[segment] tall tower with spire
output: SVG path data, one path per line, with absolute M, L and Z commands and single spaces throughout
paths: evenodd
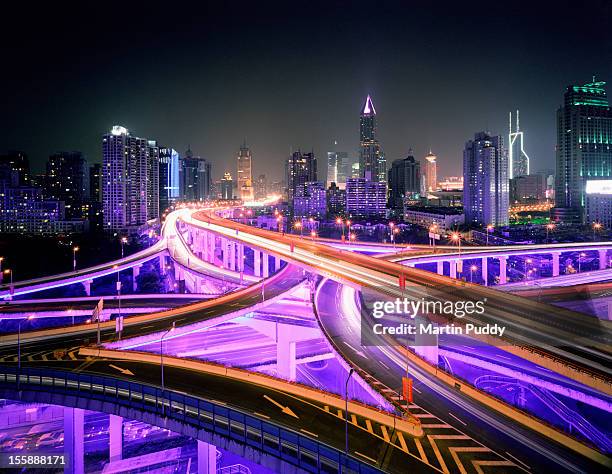
M 252 201 L 254 197 L 252 181 L 252 157 L 251 152 L 246 143 L 246 138 L 240 148 L 237 160 L 237 183 L 239 196 L 242 201 Z
M 425 191 L 429 192 L 437 190 L 437 157 L 430 149 L 429 153 L 425 157 L 425 177 L 424 181 Z
M 368 94 L 360 115 L 360 147 L 359 156 L 360 174 L 368 180 L 380 182 L 386 182 L 386 161 L 381 151 L 380 145 L 377 138 L 376 112 L 371 98 Z
M 519 176 L 530 175 L 530 160 L 524 149 L 524 145 L 523 141 L 524 137 L 523 133 L 520 129 L 519 122 L 519 112 L 517 109 L 516 114 L 516 128 L 514 132 L 512 128 L 512 112 L 509 113 L 509 131 L 508 152 L 509 178 L 511 179 Z

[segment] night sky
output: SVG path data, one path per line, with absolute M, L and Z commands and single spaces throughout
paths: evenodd
M 82 150 L 92 162 L 101 160 L 101 136 L 114 124 L 124 125 L 136 135 L 152 139 L 183 152 L 190 144 L 195 153 L 211 160 L 216 178 L 226 170 L 235 173 L 235 155 L 245 136 L 253 151 L 254 175 L 264 173 L 277 180 L 282 177 L 284 160 L 292 149 L 314 150 L 325 178 L 325 153 L 336 139 L 352 156 L 357 156 L 359 114 L 365 95 L 371 94 L 378 113 L 379 137 L 388 161 L 405 157 L 410 147 L 421 159 L 430 147 L 439 155 L 440 175 L 460 174 L 463 143 L 481 129 L 507 134 L 507 112 L 519 108 L 533 170 L 554 167 L 555 113 L 567 84 L 589 82 L 594 74 L 598 79 L 612 81 L 612 29 L 609 3 L 604 0 L 550 2 L 451 2 L 371 2 L 214 2 L 214 6 L 193 8 L 174 2 L 127 7 L 123 2 L 98 2 L 94 5 L 41 7 L 33 3 L 16 12 L 3 7 L 0 35 L 1 68 L 0 151 L 19 148 L 29 154 L 35 172 L 41 172 L 49 153 L 60 150 Z

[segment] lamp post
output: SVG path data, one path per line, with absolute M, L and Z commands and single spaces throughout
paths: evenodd
M 582 272 L 581 271 L 581 259 L 587 255 L 583 252 L 582 251 L 579 255 L 578 260 L 578 273 Z
M 452 241 L 457 243 L 458 247 L 458 252 L 460 264 L 461 262 L 461 234 L 458 232 L 453 232 L 451 235 L 451 239 Z M 457 272 L 461 274 L 463 272 L 461 271 Z M 461 270 L 462 270 L 462 266 L 461 265 Z
M 488 224 L 486 228 L 486 246 L 490 245 L 489 244 L 489 233 L 493 231 L 494 227 L 492 224 Z
M 17 383 L 19 388 L 20 383 L 21 361 L 21 348 L 20 341 L 21 325 L 23 321 L 21 318 L 18 323 L 18 368 Z M 30 321 L 29 320 L 33 319 L 33 315 L 29 315 L 26 319 L 26 320 Z
M 554 230 L 555 225 L 552 223 L 548 223 L 546 226 L 546 243 L 549 243 L 549 232 L 553 230 Z
M 124 246 L 127 242 L 128 241 L 127 237 L 123 237 L 120 239 L 121 247 L 121 257 L 123 260 L 124 256 Z
M 164 416 L 165 410 L 165 404 L 163 400 L 165 390 L 164 377 L 163 353 L 163 340 L 167 335 L 175 330 L 175 326 L 176 322 L 172 322 L 172 327 L 165 332 L 160 339 L 160 356 L 161 378 L 162 402 L 162 416 Z
M 13 282 L 13 274 L 12 269 L 7 269 L 2 273 L 9 275 L 10 275 L 10 283 L 12 286 Z
M 470 283 L 473 283 L 473 272 L 477 270 L 477 266 L 476 265 L 472 265 L 470 268 Z
M 348 457 L 349 450 L 348 433 L 348 385 L 351 377 L 354 372 L 354 368 L 351 368 L 347 377 L 345 387 L 345 453 Z
M 530 258 L 526 258 L 524 262 L 524 280 L 527 280 L 527 265 L 532 263 L 532 259 Z
M 350 237 L 351 231 L 351 222 L 350 220 L 346 220 L 347 232 L 347 233 Z
M 392 235 L 393 247 L 395 248 L 396 243 L 395 239 L 395 235 L 399 234 L 400 230 L 400 229 L 396 227 L 396 228 L 393 229 Z
M 344 222 L 342 218 L 341 217 L 337 217 L 336 220 L 336 224 L 340 225 L 341 227 L 341 238 L 344 243 L 345 238 L 344 229 Z
M 596 239 L 596 232 L 600 231 L 602 228 L 602 224 L 598 222 L 594 222 L 592 228 L 593 226 L 593 241 L 597 240 Z
M 389 222 L 390 236 L 390 238 L 393 244 L 394 237 L 393 239 L 393 231 L 395 224 L 394 222 Z
M 303 236 L 303 226 L 301 222 L 300 221 L 296 221 L 294 224 L 294 228 L 299 229 L 300 231 L 300 238 L 304 237 Z
M 431 235 L 431 239 L 432 249 L 435 253 L 435 245 L 436 235 L 438 228 L 438 226 L 436 222 L 429 227 L 429 231 Z
M 80 247 L 77 246 L 73 247 L 73 271 L 76 272 L 76 254 L 79 250 L 79 248 Z
M 2 267 L 2 263 L 4 259 L 4 257 L 0 257 L 0 285 L 3 281 L 3 276 Z
M 310 233 L 312 240 L 314 241 L 317 235 L 316 231 L 312 230 Z

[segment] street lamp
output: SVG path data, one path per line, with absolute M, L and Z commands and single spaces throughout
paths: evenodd
M 124 256 L 124 246 L 127 242 L 128 241 L 127 237 L 122 237 L 120 241 L 121 243 L 121 257 L 123 260 Z
M 78 246 L 74 246 L 76 247 L 73 247 L 73 271 L 76 272 L 76 252 L 80 251 Z
M 489 233 L 493 231 L 494 227 L 492 224 L 488 224 L 486 228 L 486 246 L 490 245 L 489 244 Z
M 477 270 L 477 266 L 476 265 L 472 265 L 470 268 L 470 282 L 473 283 L 473 272 Z
M 354 372 L 354 368 L 351 368 L 347 377 L 345 387 L 345 454 L 348 456 L 349 449 L 348 436 L 348 385 L 351 377 Z
M 532 263 L 532 259 L 530 258 L 526 258 L 524 262 L 524 280 L 528 279 L 527 278 L 527 264 L 531 264 Z
M 20 383 L 21 361 L 21 350 L 20 341 L 21 325 L 23 321 L 21 318 L 18 323 L 18 371 L 17 380 L 18 388 Z M 31 315 L 30 315 L 25 319 L 29 321 L 35 317 Z
M 315 239 L 317 235 L 316 231 L 312 230 L 310 233 L 312 240 L 314 240 Z
M 343 242 L 345 240 L 344 227 L 344 222 L 342 218 L 341 217 L 337 217 L 336 220 L 336 224 L 341 225 L 342 239 Z
M 433 223 L 429 228 L 429 233 L 431 234 L 430 239 L 431 240 L 432 248 L 434 251 L 435 253 L 435 244 L 436 236 L 438 228 L 438 224 L 437 223 Z
M 175 330 L 175 326 L 176 322 L 174 321 L 171 328 L 166 331 L 160 338 L 160 355 L 161 377 L 162 403 L 162 416 L 164 416 L 165 408 L 165 404 L 163 399 L 165 390 L 164 379 L 163 351 L 163 340 L 167 335 Z
M 13 282 L 13 274 L 12 269 L 7 269 L 2 273 L 9 275 L 10 275 L 10 283 L 12 286 Z
M 596 232 L 600 231 L 602 228 L 602 224 L 598 222 L 594 222 L 592 228 L 593 226 L 593 241 L 597 240 L 596 239 Z
M 549 239 L 549 232 L 553 230 L 554 230 L 555 226 L 553 223 L 548 223 L 546 226 L 546 243 L 548 243 Z
M 356 235 L 355 233 L 351 233 L 349 237 L 350 240 L 352 241 L 356 241 Z
M 3 276 L 2 267 L 2 263 L 4 259 L 4 257 L 0 257 L 0 285 L 3 281 Z
M 301 222 L 300 221 L 296 221 L 294 224 L 294 228 L 299 229 L 300 231 L 300 237 L 301 239 L 303 235 L 302 233 L 303 227 Z
M 578 273 L 582 272 L 581 271 L 581 259 L 587 255 L 583 252 L 582 251 L 579 255 L 578 262 Z
M 459 260 L 461 261 L 461 234 L 458 232 L 453 232 L 451 235 L 451 240 L 456 243 L 457 243 L 458 247 Z M 458 273 L 462 273 L 461 271 Z

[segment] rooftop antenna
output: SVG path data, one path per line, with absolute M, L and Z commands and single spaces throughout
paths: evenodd
M 517 108 L 516 115 L 516 131 L 518 132 L 520 128 L 519 127 L 519 111 Z

